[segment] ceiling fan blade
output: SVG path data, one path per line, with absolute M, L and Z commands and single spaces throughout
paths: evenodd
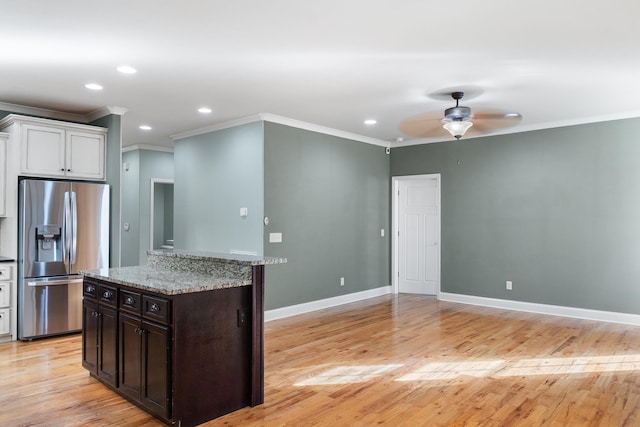
M 480 132 L 484 132 L 496 129 L 500 129 L 510 127 L 516 125 L 522 120 L 522 116 L 518 113 L 493 110 L 484 110 L 479 112 L 474 112 L 474 117 L 473 121 L 475 130 Z
M 440 136 L 447 133 L 442 127 L 442 113 L 430 112 L 417 115 L 403 121 L 400 125 L 400 130 L 407 135 L 420 138 Z

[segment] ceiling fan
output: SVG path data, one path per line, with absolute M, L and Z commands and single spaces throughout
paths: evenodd
M 441 136 L 443 127 L 456 139 L 460 139 L 465 133 L 480 134 L 490 132 L 491 130 L 509 127 L 515 125 L 521 121 L 522 117 L 519 113 L 494 110 L 484 110 L 472 113 L 470 108 L 459 104 L 465 92 L 457 91 L 451 93 L 451 97 L 455 100 L 456 106 L 445 109 L 443 117 L 438 113 L 423 113 L 405 120 L 400 125 L 401 131 L 408 135 L 421 138 Z

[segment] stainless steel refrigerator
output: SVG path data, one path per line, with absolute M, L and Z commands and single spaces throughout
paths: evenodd
M 18 288 L 18 339 L 24 340 L 79 331 L 82 327 L 82 276 L 78 275 L 79 270 L 108 268 L 109 252 L 109 188 L 106 184 L 66 181 L 23 179 L 19 185 Z

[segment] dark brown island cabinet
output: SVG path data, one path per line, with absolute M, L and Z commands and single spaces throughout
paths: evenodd
M 92 376 L 114 391 L 169 425 L 194 426 L 247 406 L 256 406 L 264 402 L 263 312 L 264 265 L 249 264 L 238 270 L 228 259 L 221 271 L 192 272 L 155 266 L 132 267 L 84 272 L 83 325 L 82 363 Z M 185 283 L 180 285 L 179 277 L 184 277 Z M 241 277 L 220 277 L 222 274 Z

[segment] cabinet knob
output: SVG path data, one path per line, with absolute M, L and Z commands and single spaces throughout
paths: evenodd
M 64 168 L 60 168 L 62 169 L 60 170 L 64 172 L 66 170 Z
M 154 303 L 150 306 L 151 311 L 157 312 L 160 311 L 160 308 L 158 304 Z
M 71 169 L 67 169 L 68 172 L 71 172 Z
M 135 299 L 133 297 L 129 296 L 128 296 L 125 301 L 127 305 L 133 305 L 135 303 Z
M 89 284 L 86 288 L 86 292 L 90 293 L 94 292 L 95 288 L 94 286 L 90 285 Z
M 113 293 L 112 292 L 107 290 L 103 293 L 103 297 L 108 299 L 112 297 L 113 295 Z

